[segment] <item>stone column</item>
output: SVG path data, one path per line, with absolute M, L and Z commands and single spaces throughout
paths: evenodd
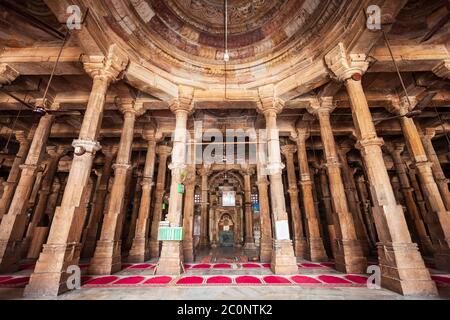
M 269 183 L 265 174 L 263 174 L 262 164 L 258 162 L 257 169 L 257 174 L 258 178 L 257 183 L 259 195 L 260 217 L 261 230 L 260 251 L 260 261 L 265 263 L 270 262 L 272 253 L 272 228 L 270 214 L 270 210 L 268 194 L 268 189 Z
M 406 166 L 402 158 L 402 153 L 404 149 L 404 144 L 400 143 L 392 144 L 386 144 L 386 149 L 390 154 L 394 162 L 394 164 L 400 183 L 406 206 L 407 209 L 416 230 L 420 243 L 422 249 L 424 253 L 428 255 L 433 253 L 433 249 L 431 241 L 427 233 L 425 226 L 415 202 L 413 191 L 406 172 Z
M 268 150 L 266 169 L 270 179 L 270 186 L 272 210 L 272 214 L 274 225 L 274 235 L 271 268 L 275 274 L 296 274 L 298 270 L 292 242 L 289 232 L 289 225 L 284 194 L 284 188 L 282 180 L 282 171 L 284 166 L 281 161 L 279 134 L 277 123 L 277 114 L 281 112 L 284 106 L 284 102 L 276 97 L 273 85 L 258 88 L 260 101 L 258 105 L 259 111 L 263 113 L 266 121 L 267 148 Z
M 377 241 L 377 234 L 374 226 L 373 215 L 371 210 L 372 206 L 369 197 L 369 192 L 368 192 L 365 178 L 366 177 L 362 174 L 356 177 L 356 185 L 358 192 L 360 200 L 360 206 L 365 218 L 365 220 L 372 245 L 376 245 Z
M 183 248 L 183 254 L 185 262 L 193 262 L 194 260 L 193 228 L 194 218 L 194 208 L 196 179 L 196 175 L 195 164 L 189 166 L 188 173 L 184 181 L 186 186 L 185 191 L 185 200 L 184 204 L 183 225 L 184 233 Z
M 110 274 L 121 270 L 121 238 L 123 221 L 124 215 L 125 195 L 127 183 L 127 176 L 130 172 L 131 166 L 131 160 L 132 146 L 134 135 L 134 126 L 136 117 L 143 113 L 143 109 L 142 104 L 128 99 L 121 99 L 117 101 L 119 110 L 124 114 L 124 121 L 117 155 L 116 162 L 113 166 L 114 174 L 114 181 L 112 186 L 110 199 L 105 216 L 104 215 L 100 238 L 97 242 L 95 251 L 89 267 L 89 273 L 96 275 Z
M 107 90 L 111 82 L 117 79 L 119 75 L 126 67 L 128 63 L 128 56 L 114 44 L 110 48 L 107 56 L 86 56 L 83 61 L 85 69 L 93 78 L 93 85 L 84 117 L 80 130 L 79 138 L 73 142 L 75 153 L 61 205 L 56 210 L 47 242 L 44 247 L 28 285 L 23 294 L 28 297 L 35 296 L 55 296 L 67 290 L 66 281 L 69 275 L 66 271 L 69 266 L 78 264 L 80 252 L 80 240 L 84 222 L 84 215 L 81 207 L 85 190 L 88 185 L 95 153 L 101 148 L 97 140 L 101 124 Z
M 348 208 L 347 200 L 340 170 L 341 165 L 338 157 L 335 143 L 330 120 L 330 113 L 334 110 L 333 99 L 329 97 L 319 99 L 321 101 L 315 100 L 311 101 L 308 111 L 318 117 L 320 124 L 320 128 L 323 147 L 326 160 L 326 166 L 328 175 L 332 202 L 335 214 L 336 241 L 337 241 L 336 247 L 335 260 L 337 270 L 346 273 L 363 273 L 366 271 L 367 263 L 363 253 L 361 243 L 357 237 L 354 219 Z
M 336 256 L 336 251 L 337 242 L 336 237 L 335 218 L 335 214 L 333 208 L 329 186 L 329 184 L 325 165 L 316 164 L 315 162 L 314 166 L 318 172 L 320 181 L 320 187 L 323 204 L 325 211 L 327 227 L 332 256 L 334 259 Z
M 152 195 L 152 191 L 154 183 L 154 174 L 156 150 L 156 141 L 154 131 L 146 131 L 143 137 L 148 141 L 147 151 L 143 175 L 143 179 L 141 183 L 142 191 L 139 210 L 134 237 L 128 259 L 129 262 L 144 262 L 150 258 L 150 252 L 147 243 L 147 239 Z
M 200 244 L 199 242 L 200 247 L 204 247 L 208 246 L 209 242 L 208 237 L 208 193 L 209 189 L 208 184 L 208 176 L 210 172 L 210 167 L 205 165 L 198 172 L 201 177 L 201 205 L 200 224 L 201 222 L 200 229 Z
M 108 191 L 108 185 L 111 177 L 113 160 L 117 153 L 117 145 L 112 145 L 102 147 L 102 153 L 105 155 L 103 167 L 98 185 L 95 191 L 94 203 L 88 225 L 85 231 L 84 241 L 84 245 L 81 253 L 81 257 L 86 258 L 91 258 L 94 253 L 99 231 L 99 227 L 101 224 L 104 212 Z
M 431 217 L 428 213 L 428 209 L 425 201 L 420 187 L 417 179 L 416 170 L 411 164 L 407 164 L 408 170 L 408 174 L 411 184 L 412 188 L 413 188 L 416 201 L 416 202 L 421 214 L 422 220 L 424 220 L 428 226 L 427 218 Z
M 306 141 L 309 137 L 308 131 L 304 128 L 298 128 L 297 131 L 297 140 L 296 138 L 298 159 L 300 172 L 300 184 L 302 192 L 304 209 L 305 213 L 306 229 L 308 237 L 307 241 L 306 258 L 311 261 L 316 262 L 323 261 L 327 261 L 328 259 L 320 232 L 318 213 L 314 204 L 313 187 L 309 166 L 306 145 Z
M 2 196 L 0 200 L 0 222 L 3 216 L 7 213 L 11 203 L 18 182 L 20 177 L 20 167 L 24 162 L 31 144 L 31 138 L 26 136 L 23 131 L 15 132 L 16 138 L 20 144 L 18 152 L 15 158 L 8 176 L 7 181 L 3 183 L 4 187 Z M 31 131 L 31 137 L 34 133 L 34 131 Z
M 253 168 L 252 168 L 247 165 L 243 165 L 241 173 L 244 178 L 244 199 L 245 209 L 244 213 L 245 219 L 245 226 L 244 230 L 245 232 L 244 245 L 244 249 L 254 250 L 256 249 L 253 231 L 253 215 L 251 195 L 251 176 L 255 173 Z
M 325 56 L 325 62 L 334 75 L 340 80 L 344 82 L 350 99 L 353 119 L 358 139 L 358 147 L 361 151 L 371 188 L 374 207 L 373 212 L 380 241 L 378 245 L 379 263 L 381 270 L 381 286 L 406 295 L 437 295 L 436 285 L 430 275 L 418 250 L 417 244 L 412 242 L 404 216 L 402 207 L 397 204 L 384 162 L 381 147 L 383 140 L 378 138 L 366 98 L 363 89 L 361 81 L 363 72 L 368 69 L 368 64 L 365 60 L 365 55 L 359 55 L 355 54 L 347 55 L 344 45 L 341 43 Z
M 36 227 L 40 224 L 45 227 L 50 227 L 47 225 L 42 225 L 42 221 L 45 213 L 46 208 L 48 204 L 48 199 L 52 189 L 53 183 L 60 159 L 69 151 L 68 147 L 62 146 L 57 147 L 55 146 L 47 146 L 47 153 L 49 157 L 39 192 L 39 198 L 36 206 L 30 223 L 29 223 L 23 245 L 23 252 L 27 252 L 31 241 L 32 241 Z
M 156 151 L 159 157 L 158 173 L 155 191 L 155 202 L 153 210 L 153 214 L 152 219 L 149 245 L 150 257 L 153 258 L 159 258 L 160 246 L 159 242 L 157 239 L 159 224 L 162 219 L 162 205 L 164 197 L 165 188 L 166 180 L 166 176 L 167 160 L 172 150 L 169 146 L 162 145 L 157 147 Z
M 187 122 L 189 114 L 193 111 L 193 99 L 194 89 L 189 87 L 179 86 L 179 98 L 171 103 L 170 108 L 175 115 L 176 123 L 173 143 L 172 162 L 169 166 L 171 173 L 171 180 L 169 204 L 168 219 L 171 227 L 181 227 L 183 210 L 183 194 L 178 191 L 179 185 L 183 183 L 183 176 L 186 170 L 187 142 Z M 161 254 L 156 272 L 158 274 L 168 274 L 177 275 L 181 273 L 183 260 L 182 255 L 182 248 L 181 241 L 163 241 L 162 245 Z
M 339 144 L 338 151 L 339 156 L 340 160 L 345 191 L 347 196 L 349 210 L 353 215 L 353 219 L 354 219 L 357 237 L 360 240 L 364 254 L 367 257 L 370 253 L 370 249 L 368 232 L 364 223 L 359 198 L 357 193 L 353 170 L 350 167 L 348 163 L 347 153 L 352 149 L 353 144 L 353 140 L 348 140 Z
M 432 164 L 429 162 L 417 128 L 413 119 L 405 116 L 409 112 L 411 107 L 415 107 L 417 103 L 416 97 L 402 97 L 392 101 L 392 106 L 389 110 L 399 115 L 399 119 L 405 139 L 408 150 L 418 173 L 422 188 L 432 212 L 428 213 L 434 216 L 428 221 L 432 221 L 432 226 L 430 226 L 432 239 L 434 247 L 434 254 L 436 267 L 443 270 L 450 271 L 450 212 L 447 210 L 439 189 L 434 179 L 432 169 Z
M 293 145 L 286 145 L 281 148 L 281 153 L 285 156 L 286 160 L 287 173 L 288 181 L 288 191 L 290 200 L 291 214 L 292 217 L 294 234 L 293 233 L 294 250 L 296 257 L 305 258 L 307 250 L 307 245 L 306 240 L 303 229 L 303 220 L 302 215 L 299 204 L 299 199 L 298 195 L 299 191 L 297 185 L 297 180 L 295 171 L 294 158 L 294 153 L 297 152 L 297 148 Z
M 14 193 L 8 213 L 3 218 L 0 225 L 0 272 L 13 272 L 18 270 L 21 254 L 21 250 L 23 235 L 26 229 L 28 201 L 32 191 L 38 170 L 40 170 L 40 166 L 45 152 L 46 145 L 55 116 L 47 114 L 40 118 L 39 124 L 34 135 L 28 154 L 24 164 L 20 166 L 21 170 L 20 178 Z
M 432 164 L 432 171 L 436 182 L 447 210 L 450 210 L 450 202 L 449 181 L 446 177 L 444 173 L 440 162 L 433 145 L 432 139 L 435 135 L 435 128 L 427 128 L 424 130 L 419 130 L 419 134 L 423 145 L 426 151 L 428 158 Z

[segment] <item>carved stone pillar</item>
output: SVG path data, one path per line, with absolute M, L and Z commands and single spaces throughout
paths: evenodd
M 347 54 L 344 45 L 341 43 L 325 56 L 325 61 L 331 71 L 339 80 L 344 82 L 350 99 L 352 112 L 358 143 L 358 147 L 361 151 L 371 188 L 374 208 L 373 212 L 380 241 L 378 245 L 379 263 L 381 270 L 381 286 L 406 295 L 437 295 L 436 285 L 430 275 L 418 250 L 417 244 L 412 242 L 404 216 L 402 207 L 397 204 L 384 162 L 381 147 L 383 140 L 378 138 L 361 82 L 362 75 L 369 65 L 365 60 L 365 55 Z
M 199 174 L 201 177 L 201 203 L 200 224 L 201 222 L 200 231 L 200 244 L 199 242 L 200 247 L 204 247 L 208 246 L 209 242 L 208 237 L 208 190 L 209 192 L 208 183 L 208 176 L 210 172 L 210 166 L 204 166 L 199 170 Z
M 450 210 L 450 202 L 449 181 L 446 177 L 444 173 L 440 162 L 433 145 L 432 140 L 435 134 L 435 128 L 427 128 L 424 130 L 419 130 L 419 134 L 423 145 L 426 151 L 428 158 L 432 164 L 432 171 L 436 182 L 447 210 Z
M 42 221 L 45 213 L 46 208 L 48 204 L 48 199 L 52 189 L 53 183 L 60 159 L 68 152 L 68 148 L 64 146 L 54 147 L 56 146 L 50 146 L 46 148 L 49 158 L 47 163 L 47 167 L 45 168 L 44 175 L 39 192 L 39 198 L 36 206 L 30 223 L 29 223 L 23 245 L 23 252 L 27 252 L 31 241 L 35 242 L 34 235 L 35 229 L 40 223 L 42 227 L 50 227 L 47 225 L 43 225 Z M 28 255 L 26 256 L 29 258 L 35 258 Z
M 105 216 L 104 215 L 100 238 L 97 242 L 95 251 L 89 267 L 89 273 L 99 275 L 110 274 L 121 270 L 121 238 L 124 213 L 125 197 L 127 176 L 130 172 L 131 166 L 130 159 L 131 161 L 132 146 L 134 135 L 134 128 L 135 120 L 138 115 L 143 113 L 142 109 L 142 105 L 131 100 L 121 99 L 118 103 L 118 107 L 124 116 L 124 121 L 117 155 L 116 162 L 113 166 L 114 172 L 114 181 L 112 186 L 110 199 Z
M 270 215 L 270 210 L 268 194 L 268 189 L 269 183 L 267 177 L 264 173 L 263 169 L 261 168 L 262 164 L 258 162 L 257 169 L 257 173 L 258 179 L 257 183 L 259 196 L 260 216 L 261 231 L 260 250 L 260 262 L 270 262 L 272 253 L 272 227 Z
M 341 174 L 339 158 L 338 157 L 331 125 L 330 118 L 330 113 L 334 110 L 333 99 L 328 98 L 321 98 L 320 102 L 316 100 L 312 101 L 308 111 L 315 115 L 319 118 L 322 141 L 326 162 L 326 166 L 330 185 L 331 197 L 335 214 L 336 241 L 337 239 L 335 261 L 337 270 L 347 273 L 364 273 L 366 270 L 367 262 L 362 250 L 361 242 L 357 239 L 355 224 L 352 214 L 348 210 L 347 200 Z
M 302 215 L 299 204 L 297 181 L 295 170 L 294 159 L 294 153 L 297 152 L 297 148 L 293 145 L 286 145 L 281 148 L 281 153 L 285 156 L 286 162 L 288 181 L 289 186 L 288 190 L 290 201 L 291 213 L 293 225 L 294 235 L 293 233 L 294 250 L 296 257 L 305 258 L 307 250 L 307 245 L 306 240 L 303 229 L 303 222 Z
M 173 148 L 163 145 L 157 147 L 156 151 L 159 157 L 158 172 L 156 185 L 155 192 L 155 203 L 153 209 L 153 213 L 151 225 L 150 239 L 149 243 L 150 257 L 153 258 L 159 258 L 160 246 L 159 242 L 157 239 L 159 224 L 162 219 L 162 206 L 164 197 L 166 178 L 167 160 Z
M 245 218 L 245 232 L 244 245 L 244 249 L 248 249 L 252 250 L 256 249 L 253 232 L 253 215 L 251 195 L 251 176 L 255 173 L 253 168 L 246 166 L 245 165 L 241 173 L 244 177 L 244 190 L 245 212 L 244 214 Z
M 417 205 L 420 211 L 422 219 L 423 220 L 427 223 L 428 225 L 427 220 L 430 216 L 428 213 L 428 209 L 425 201 L 420 187 L 417 179 L 416 170 L 411 164 L 408 164 L 408 174 L 414 193 Z
M 115 145 L 111 146 L 104 146 L 101 152 L 105 155 L 103 167 L 98 185 L 95 191 L 94 203 L 88 225 L 85 231 L 84 241 L 84 245 L 81 253 L 81 257 L 86 258 L 91 258 L 94 253 L 99 231 L 99 227 L 103 218 L 108 191 L 108 185 L 111 177 L 113 160 L 117 153 L 118 146 Z
M 153 132 L 149 131 L 144 133 L 144 139 L 148 140 L 147 152 L 143 174 L 142 187 L 142 191 L 139 210 L 134 237 L 131 249 L 128 257 L 128 261 L 133 262 L 144 262 L 150 258 L 150 252 L 147 244 L 147 240 L 152 194 L 152 190 L 154 182 L 154 174 L 156 150 L 156 140 Z
M 171 171 L 171 180 L 169 204 L 168 219 L 171 227 L 181 227 L 183 210 L 183 194 L 178 191 L 179 185 L 183 183 L 183 178 L 186 168 L 187 144 L 187 122 L 189 114 L 193 111 L 193 99 L 194 89 L 189 87 L 179 86 L 179 99 L 172 102 L 170 106 L 171 110 L 175 115 L 176 122 L 173 145 L 172 158 L 172 162 L 169 167 Z M 156 272 L 158 274 L 168 274 L 177 275 L 181 273 L 183 260 L 182 255 L 182 248 L 181 241 L 163 241 L 162 245 L 161 254 Z
M 266 128 L 268 155 L 267 159 L 268 161 L 266 169 L 270 179 L 270 186 L 272 210 L 272 214 L 274 225 L 274 235 L 271 268 L 275 274 L 296 274 L 298 270 L 292 242 L 289 232 L 289 225 L 284 194 L 284 188 L 282 178 L 282 170 L 284 166 L 281 161 L 279 134 L 277 123 L 277 114 L 282 111 L 284 104 L 281 100 L 276 97 L 274 88 L 271 84 L 267 86 L 259 88 L 259 94 L 260 102 L 258 106 L 259 111 L 263 113 L 266 121 Z
M 356 177 L 356 185 L 358 193 L 360 200 L 361 211 L 363 212 L 364 218 L 368 231 L 372 245 L 376 245 L 377 241 L 377 235 L 374 224 L 372 210 L 371 211 L 372 206 L 369 197 L 369 193 L 367 189 L 367 184 L 365 178 L 363 174 Z
M 186 188 L 185 195 L 184 209 L 183 220 L 183 228 L 185 236 L 183 242 L 183 254 L 185 262 L 193 262 L 194 260 L 193 230 L 194 218 L 194 208 L 196 179 L 196 175 L 195 164 L 189 166 L 188 172 L 185 181 Z
M 300 184 L 302 192 L 305 215 L 307 238 L 306 258 L 311 261 L 316 262 L 323 261 L 327 261 L 328 259 L 320 232 L 319 223 L 319 219 L 314 202 L 313 189 L 312 190 L 313 184 L 311 177 L 306 146 L 306 141 L 309 137 L 308 131 L 304 128 L 297 128 L 297 140 L 296 138 L 298 159 L 300 172 Z
M 450 271 L 450 212 L 447 210 L 436 181 L 434 179 L 431 167 L 433 165 L 429 162 L 417 128 L 413 119 L 405 116 L 417 103 L 416 97 L 403 97 L 392 101 L 392 106 L 389 110 L 401 116 L 399 119 L 405 139 L 407 147 L 417 171 L 421 184 L 421 186 L 432 212 L 428 212 L 433 216 L 426 220 L 431 222 L 432 226 L 430 226 L 432 240 L 434 248 L 434 254 L 436 267 L 443 270 Z
M 318 164 L 314 167 L 316 167 L 319 175 L 320 183 L 320 187 L 322 200 L 325 211 L 327 227 L 329 238 L 332 256 L 334 258 L 336 257 L 336 253 L 337 249 L 336 250 L 337 242 L 336 238 L 335 217 L 335 213 L 333 212 L 333 208 L 329 186 L 326 168 Z
M 36 130 L 26 159 L 24 164 L 20 166 L 21 170 L 20 178 L 14 193 L 8 213 L 3 218 L 0 225 L 0 272 L 13 272 L 18 270 L 21 254 L 21 250 L 23 235 L 26 229 L 28 201 L 32 191 L 36 177 L 38 171 L 45 152 L 46 145 L 55 116 L 47 114 L 40 118 L 39 124 Z
M 18 152 L 15 158 L 10 171 L 6 182 L 4 182 L 4 187 L 2 196 L 0 200 L 0 221 L 2 220 L 3 216 L 7 213 L 11 203 L 20 175 L 20 167 L 24 162 L 31 144 L 31 138 L 34 133 L 34 131 L 31 132 L 31 136 L 27 137 L 23 131 L 15 132 L 16 138 L 20 144 Z
M 93 78 L 93 85 L 80 131 L 79 138 L 73 142 L 75 153 L 61 205 L 56 210 L 47 243 L 45 244 L 29 283 L 24 292 L 24 296 L 55 296 L 62 292 L 67 290 L 66 281 L 69 274 L 65 272 L 69 266 L 78 264 L 80 252 L 80 240 L 84 222 L 84 214 L 81 208 L 85 190 L 88 184 L 95 154 L 100 148 L 97 139 L 101 124 L 106 95 L 109 84 L 116 79 L 128 64 L 128 56 L 114 44 L 109 50 L 107 57 L 101 56 L 86 56 L 83 61 L 85 69 Z
M 406 170 L 406 166 L 402 158 L 402 153 L 404 149 L 404 144 L 400 143 L 394 144 L 386 144 L 386 149 L 390 154 L 394 162 L 394 164 L 400 183 L 406 206 L 407 209 L 416 230 L 420 243 L 422 249 L 425 254 L 432 254 L 434 250 L 433 249 L 431 241 L 428 235 L 423 221 L 421 217 L 418 209 L 416 205 L 413 193 L 413 189 L 410 184 Z
M 345 141 L 339 144 L 338 151 L 339 156 L 340 160 L 345 191 L 347 196 L 348 204 L 350 212 L 353 214 L 353 219 L 354 219 L 357 237 L 360 240 L 364 254 L 367 257 L 370 253 L 369 239 L 368 232 L 364 223 L 359 199 L 356 188 L 353 172 L 348 163 L 347 153 L 352 149 L 353 142 Z

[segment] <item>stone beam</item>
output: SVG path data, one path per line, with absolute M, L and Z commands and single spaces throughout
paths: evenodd
M 397 45 L 393 44 L 392 49 L 394 57 L 398 64 L 401 71 L 407 72 L 431 71 L 444 60 L 448 60 L 449 54 L 447 47 L 443 45 Z M 374 48 L 368 56 L 372 57 L 376 62 L 369 68 L 368 72 L 395 72 L 395 68 L 390 54 L 388 49 L 385 45 L 381 45 Z
M 0 63 L 6 63 L 16 70 L 22 75 L 45 75 L 51 73 L 58 56 L 60 49 L 59 47 L 30 47 L 26 48 L 5 48 L 0 54 Z M 66 47 L 62 52 L 55 74 L 58 75 L 76 75 L 85 74 L 80 59 L 83 52 L 77 47 Z

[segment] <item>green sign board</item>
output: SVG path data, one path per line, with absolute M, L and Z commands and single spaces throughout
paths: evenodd
M 182 241 L 184 236 L 182 227 L 159 227 L 158 234 L 158 241 Z

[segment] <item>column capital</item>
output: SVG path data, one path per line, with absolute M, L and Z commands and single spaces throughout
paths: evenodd
M 309 105 L 307 107 L 307 111 L 313 115 L 317 115 L 316 116 L 320 113 L 331 114 L 337 106 L 334 104 L 333 97 L 323 97 L 319 98 L 314 98 L 309 101 Z
M 108 144 L 102 147 L 102 153 L 106 156 L 114 157 L 117 154 L 118 150 L 118 145 L 116 144 Z
M 403 152 L 405 147 L 405 143 L 401 142 L 385 142 L 384 146 L 385 150 L 389 152 L 390 154 L 394 156 L 395 155 L 401 156 L 401 155 Z
M 63 145 L 53 146 L 48 145 L 47 147 L 46 145 L 46 151 L 48 155 L 52 158 L 60 158 L 67 154 L 70 151 L 71 147 L 67 145 Z
M 337 149 L 341 154 L 345 155 L 354 148 L 355 144 L 355 142 L 351 139 L 346 139 L 342 141 L 340 142 L 342 143 L 338 143 L 338 147 Z
M 120 112 L 124 114 L 129 113 L 133 113 L 137 117 L 143 115 L 146 111 L 143 106 L 142 102 L 132 98 L 126 98 L 116 97 L 115 99 L 115 103 Z
M 423 130 L 423 134 L 427 139 L 431 140 L 435 137 L 436 133 L 436 128 L 433 128 L 429 127 L 431 128 L 426 128 Z
M 288 144 L 281 147 L 281 152 L 285 157 L 292 156 L 293 156 L 294 153 L 297 152 L 297 147 L 295 145 L 291 144 Z
M 257 102 L 257 107 L 258 111 L 266 115 L 266 113 L 272 113 L 279 114 L 283 110 L 285 103 L 284 101 L 276 96 L 275 89 L 273 84 L 258 88 L 258 93 L 259 99 Z
M 82 57 L 82 61 L 85 71 L 93 78 L 101 77 L 110 82 L 116 81 L 125 70 L 129 63 L 129 59 L 126 53 L 115 44 L 110 46 L 108 52 L 106 56 L 90 56 L 86 55 Z
M 201 167 L 198 171 L 199 175 L 203 177 L 206 176 L 206 177 L 210 174 L 211 170 L 211 166 L 209 165 L 205 165 Z
M 72 145 L 74 149 L 75 154 L 79 156 L 82 155 L 87 152 L 90 153 L 94 154 L 101 149 L 99 142 L 95 141 L 79 139 L 77 139 L 73 141 Z
M 172 147 L 165 145 L 159 145 L 157 148 L 156 153 L 161 157 L 168 157 L 170 155 L 172 151 Z
M 155 130 L 144 130 L 142 133 L 142 138 L 147 141 L 149 142 L 152 141 L 152 142 L 155 141 L 156 143 L 156 134 Z
M 173 100 L 169 101 L 169 109 L 175 114 L 178 112 L 184 112 L 188 114 L 192 113 L 194 109 L 194 88 L 188 86 L 180 85 L 178 87 L 178 98 Z
M 443 60 L 445 61 L 441 61 L 437 66 L 432 69 L 432 72 L 437 76 L 446 79 L 450 79 L 450 60 Z
M 372 138 L 363 139 L 358 141 L 355 146 L 357 149 L 361 150 L 364 148 L 371 146 L 376 146 L 380 147 L 384 144 L 384 140 L 382 138 L 376 137 L 370 137 Z
M 1 65 L 0 63 L 0 87 L 11 84 L 16 78 L 20 75 L 19 72 L 7 64 L 2 63 Z
M 394 97 L 396 96 L 391 96 L 390 99 L 391 103 L 386 106 L 386 109 L 390 112 L 396 115 L 403 116 L 412 111 L 417 104 L 418 102 L 417 98 L 414 96 L 408 96 L 401 95 L 403 96 Z
M 334 48 L 325 56 L 325 62 L 331 72 L 331 76 L 335 78 L 340 81 L 344 81 L 351 78 L 357 81 L 361 80 L 361 76 L 367 71 L 369 65 L 366 59 L 366 54 L 347 54 L 346 48 L 342 42 Z
M 309 128 L 297 127 L 296 130 L 296 137 L 295 137 L 297 142 L 300 142 L 305 143 L 308 138 L 309 140 L 310 135 L 310 131 Z
M 241 167 L 240 173 L 245 176 L 253 176 L 251 175 L 255 174 L 255 169 L 251 166 L 247 164 L 242 164 Z
M 16 139 L 20 144 L 21 145 L 25 144 L 30 143 L 30 140 L 28 138 L 28 134 L 25 133 L 25 131 L 17 131 L 13 134 L 15 134 Z

